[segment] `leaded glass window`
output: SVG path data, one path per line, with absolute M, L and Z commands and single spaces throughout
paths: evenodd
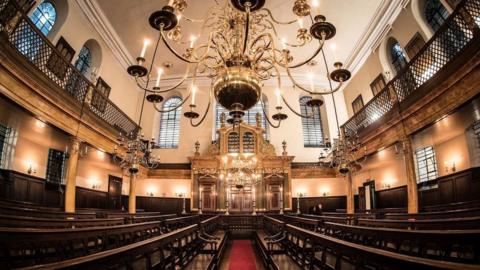
M 306 105 L 306 102 L 312 98 L 307 96 L 300 98 L 300 108 L 302 116 L 313 115 L 312 117 L 308 118 L 302 118 L 302 125 L 303 133 L 304 147 L 320 147 L 324 145 L 324 135 L 320 111 L 317 109 L 313 110 L 313 108 Z
M 406 66 L 407 62 L 405 55 L 402 48 L 398 42 L 399 41 L 393 40 L 391 44 L 390 49 L 391 61 L 397 73 L 398 72 L 400 71 Z
M 75 63 L 75 68 L 76 66 L 77 70 L 81 72 L 82 74 L 87 75 L 90 69 L 91 65 L 92 57 L 90 49 L 86 46 L 83 46 L 79 53 L 78 57 Z
M 8 157 L 5 150 L 9 136 L 11 132 L 11 129 L 8 127 L 2 124 L 0 124 L 0 167 L 4 168 L 4 166 L 3 166 Z
M 46 177 L 46 181 L 59 184 L 63 182 L 62 181 L 64 173 L 65 155 L 65 153 L 61 151 L 53 149 L 49 149 L 47 168 Z
M 179 141 L 180 124 L 181 112 L 181 106 L 174 110 L 175 107 L 179 106 L 182 101 L 182 97 L 174 96 L 165 101 L 163 105 L 163 110 L 170 112 L 162 113 L 160 125 L 160 133 L 158 143 L 158 148 L 177 148 Z
M 44 1 L 36 8 L 30 17 L 31 20 L 35 25 L 44 35 L 48 35 L 48 34 L 53 27 L 57 17 L 56 10 L 53 4 L 49 1 Z
M 426 19 L 428 23 L 432 28 L 435 32 L 441 27 L 449 15 L 448 11 L 447 10 L 439 0 L 426 0 L 424 10 L 424 14 Z
M 416 162 L 417 168 L 417 181 L 419 183 L 436 179 L 438 175 L 435 151 L 432 145 L 427 147 L 420 148 L 415 151 Z

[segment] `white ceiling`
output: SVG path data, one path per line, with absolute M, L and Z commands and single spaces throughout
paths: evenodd
M 336 36 L 327 43 L 327 60 L 332 67 L 334 58 L 330 52 L 330 43 L 336 43 L 336 59 L 344 62 L 354 54 L 354 50 L 358 48 L 360 42 L 374 20 L 374 16 L 378 16 L 378 10 L 384 0 L 320 0 L 319 13 L 327 17 L 327 21 L 335 25 L 337 32 Z M 96 5 L 100 8 L 127 51 L 126 55 L 130 54 L 133 59 L 139 55 L 144 39 L 157 40 L 158 32 L 150 27 L 148 19 L 151 13 L 162 8 L 166 4 L 167 0 L 96 0 Z M 292 20 L 296 17 L 292 13 L 293 0 L 267 0 L 266 7 L 270 9 L 276 18 L 283 21 Z M 183 12 L 187 17 L 202 18 L 206 14 L 209 7 L 215 5 L 215 0 L 187 0 L 189 7 Z M 175 66 L 166 72 L 168 77 L 183 74 L 186 65 L 175 58 L 162 44 L 159 53 L 158 64 L 169 60 Z M 313 52 L 316 44 L 312 44 L 300 50 L 292 49 L 294 62 L 301 61 Z M 295 38 L 298 24 L 293 27 L 285 27 L 279 28 L 279 36 L 293 42 Z M 190 35 L 198 33 L 198 25 L 183 21 L 180 24 L 184 33 L 184 38 L 188 40 Z M 307 73 L 324 74 L 324 69 L 323 65 L 314 66 L 296 70 L 297 76 L 303 76 Z M 147 60 L 151 57 L 153 50 L 153 43 L 147 52 Z M 320 63 L 324 60 L 317 55 L 316 61 Z M 184 47 L 178 50 L 183 51 Z

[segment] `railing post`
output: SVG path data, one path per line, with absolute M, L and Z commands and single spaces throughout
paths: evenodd
M 403 142 L 405 163 L 407 180 L 407 187 L 408 209 L 408 213 L 418 213 L 419 209 L 418 200 L 418 190 L 416 178 L 415 167 L 412 145 L 412 140 L 411 136 L 407 136 L 401 141 Z

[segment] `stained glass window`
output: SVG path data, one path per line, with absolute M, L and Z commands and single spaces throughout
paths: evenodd
M 163 105 L 163 110 L 165 111 L 172 110 L 166 113 L 162 113 L 160 125 L 160 133 L 158 143 L 158 148 L 177 148 L 179 141 L 180 122 L 181 114 L 181 106 L 174 110 L 172 109 L 178 106 L 182 101 L 182 97 L 174 96 L 165 101 Z
M 305 116 L 313 113 L 313 117 L 309 118 L 302 118 L 302 127 L 303 131 L 304 147 L 319 147 L 323 146 L 324 142 L 324 135 L 320 111 L 316 109 L 314 112 L 313 108 L 306 105 L 306 102 L 312 98 L 307 96 L 300 98 L 300 106 L 301 114 Z
M 53 27 L 57 17 L 56 10 L 54 6 L 51 2 L 47 1 L 44 1 L 36 8 L 30 17 L 31 20 L 36 26 L 44 35 L 48 35 L 48 34 Z

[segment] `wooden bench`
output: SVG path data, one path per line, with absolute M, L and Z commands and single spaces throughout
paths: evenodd
M 348 269 L 408 269 L 423 269 L 421 270 L 436 269 L 479 270 L 480 265 L 465 264 L 415 257 L 353 243 L 290 225 L 285 225 L 287 243 L 285 244 L 288 249 L 287 253 L 300 265 L 305 269 L 335 269 L 339 270 Z
M 465 217 L 461 218 L 433 219 L 423 219 L 419 220 L 411 219 L 407 220 L 393 219 L 357 219 L 357 225 L 362 226 L 372 227 L 395 228 L 401 229 L 422 230 L 427 229 L 450 230 L 473 229 L 480 229 L 480 217 Z
M 166 214 L 162 215 L 155 215 L 137 216 L 133 216 L 131 220 L 132 220 L 133 223 L 138 223 L 156 221 L 162 221 L 168 219 L 177 217 L 177 215 L 175 214 Z
M 480 230 L 414 230 L 383 228 L 375 228 L 332 223 L 325 222 L 325 234 L 341 239 L 360 244 L 400 253 L 427 258 L 459 262 L 476 264 L 480 263 Z
M 439 219 L 456 218 L 469 217 L 480 216 L 480 207 L 475 208 L 470 208 L 453 210 L 445 211 L 427 212 L 411 214 L 403 213 L 391 213 L 385 214 L 385 219 L 414 219 L 418 220 L 421 219 Z
M 296 225 L 295 226 L 303 228 L 310 230 L 315 231 L 319 230 L 319 228 L 322 222 L 324 222 L 319 219 L 316 219 L 301 217 L 289 215 L 283 215 L 278 217 L 288 224 Z
M 162 227 L 165 232 L 169 232 L 175 230 L 195 224 L 199 223 L 201 219 L 199 215 L 193 215 L 191 216 L 169 218 L 162 221 Z
M 100 219 L 64 219 L 42 218 L 26 217 L 22 216 L 6 215 L 0 215 L 0 227 L 23 228 L 81 228 L 88 227 L 109 226 L 120 225 L 124 224 L 124 219 L 120 218 Z
M 263 216 L 263 229 L 256 230 L 254 237 L 254 241 L 256 248 L 261 254 L 262 261 L 266 269 L 283 270 L 283 269 L 292 270 L 301 269 L 287 254 L 281 243 L 285 238 L 284 230 L 285 226 L 285 222 L 270 216 Z
M 9 228 L 0 228 L 0 269 L 8 269 L 14 267 L 26 266 L 63 260 L 86 255 L 118 247 L 146 239 L 161 233 L 161 222 L 149 222 L 145 223 L 73 229 L 49 229 Z
M 319 221 L 324 222 L 329 222 L 345 224 L 353 224 L 354 222 L 353 218 L 351 217 L 344 217 L 328 216 L 318 215 L 302 214 L 301 217 L 302 217 L 319 220 Z
M 203 249 L 207 244 L 202 238 L 202 230 L 208 231 L 219 225 L 219 217 L 213 217 L 198 224 L 192 225 L 138 242 L 113 249 L 59 262 L 38 265 L 24 268 L 25 269 L 87 269 L 91 270 L 100 269 L 176 269 L 216 269 L 218 260 L 224 247 L 218 249 L 216 254 L 204 254 L 207 256 L 198 257 L 203 254 Z M 199 268 L 195 268 L 198 262 L 200 262 Z M 207 258 L 203 262 L 201 258 Z M 225 237 L 223 243 L 227 242 Z M 199 258 L 194 264 L 197 257 Z
M 32 208 L 18 207 L 12 206 L 8 206 L 2 205 L 4 206 L 0 206 L 0 214 L 3 215 L 21 216 L 32 217 L 44 218 L 67 219 L 91 219 L 96 218 L 96 214 L 92 212 L 72 213 L 68 213 L 61 211 L 44 210 Z

